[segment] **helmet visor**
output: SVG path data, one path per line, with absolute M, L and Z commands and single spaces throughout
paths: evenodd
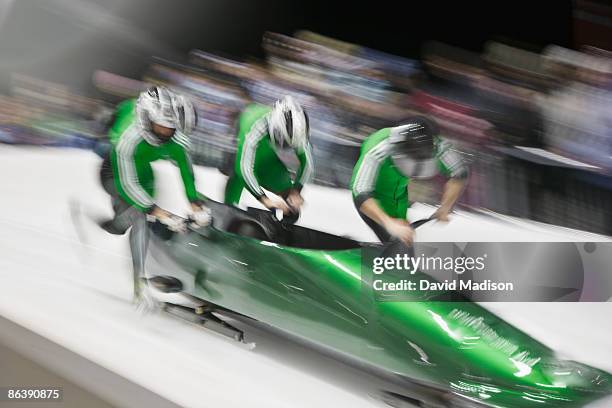
M 166 128 L 170 128 L 174 129 L 176 128 L 176 124 L 173 116 L 172 115 L 164 114 L 149 114 L 149 118 L 151 122 L 158 125 Z

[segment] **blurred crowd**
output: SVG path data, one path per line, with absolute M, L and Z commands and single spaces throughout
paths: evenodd
M 111 72 L 95 72 L 94 83 L 108 98 L 94 99 L 83 97 L 61 85 L 16 75 L 13 79 L 12 94 L 0 98 L 0 142 L 89 147 L 103 136 L 104 123 L 112 112 L 112 101 L 134 96 L 149 83 L 164 83 L 192 96 L 200 117 L 194 140 L 195 162 L 230 171 L 235 150 L 235 122 L 242 109 L 251 102 L 270 104 L 282 95 L 292 95 L 308 110 L 311 121 L 311 135 L 317 169 L 317 183 L 346 188 L 362 140 L 377 129 L 396 125 L 413 113 L 431 115 L 440 125 L 443 136 L 451 140 L 473 166 L 469 186 L 463 200 L 464 205 L 611 234 L 612 220 L 606 204 L 612 190 L 612 52 L 586 46 L 579 51 L 554 46 L 533 50 L 497 42 L 487 43 L 481 55 L 446 44 L 432 42 L 424 45 L 420 61 L 407 59 L 330 38 L 309 31 L 300 31 L 291 36 L 267 32 L 262 39 L 265 60 L 238 60 L 197 50 L 191 52 L 186 63 L 158 59 L 153 62 L 141 80 L 129 79 Z M 415 183 L 413 197 L 425 201 L 436 201 L 438 192 L 428 184 Z M 590 221 L 579 214 L 589 210 Z

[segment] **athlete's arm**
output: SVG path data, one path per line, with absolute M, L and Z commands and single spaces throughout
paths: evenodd
M 292 210 L 297 211 L 301 208 L 304 202 L 301 192 L 303 186 L 311 181 L 313 177 L 313 170 L 314 168 L 312 154 L 312 148 L 309 142 L 306 147 L 295 152 L 300 162 L 300 166 L 297 172 L 293 187 L 288 194 L 286 200 Z
M 390 222 L 392 218 L 383 211 L 374 198 L 368 198 L 360 205 L 359 210 L 364 214 L 370 218 L 383 227 Z
M 466 178 L 450 178 L 445 185 L 443 194 L 440 206 L 434 214 L 434 218 L 444 222 L 448 221 L 448 215 L 452 210 L 457 201 L 461 195 L 463 191 L 466 184 Z
M 266 115 L 257 120 L 246 135 L 242 149 L 240 160 L 240 170 L 244 179 L 246 188 L 260 201 L 265 197 L 265 193 L 263 189 L 260 185 L 257 179 L 254 171 L 256 154 L 259 144 L 264 138 L 268 131 Z
M 138 158 L 136 157 L 137 147 L 141 140 L 136 129 L 128 129 L 125 135 L 122 136 L 115 150 L 116 152 L 117 168 L 118 172 L 117 176 L 116 183 L 122 193 L 122 197 L 130 204 L 142 212 L 148 212 L 154 207 L 154 200 L 142 186 L 139 181 L 137 168 Z M 140 165 L 150 165 L 147 163 Z
M 312 147 L 310 143 L 308 143 L 305 148 L 301 150 L 296 152 L 300 165 L 296 175 L 296 179 L 294 183 L 294 188 L 300 192 L 304 185 L 308 183 L 313 179 L 314 175 L 314 168 L 312 151 Z
M 362 204 L 367 200 L 373 197 L 373 193 L 375 189 L 377 177 L 384 160 L 388 157 L 390 147 L 387 139 L 381 141 L 373 147 L 359 159 L 355 169 L 355 176 L 352 185 L 352 194 L 357 208 L 361 208 Z
M 173 157 L 179 169 L 187 198 L 192 203 L 199 201 L 200 198 L 195 186 L 195 180 L 192 161 L 190 155 L 191 145 L 187 137 L 181 134 L 177 134 L 173 136 L 173 140 L 176 144 L 176 148 L 172 152 Z
M 433 216 L 441 221 L 448 221 L 448 215 L 452 210 L 454 206 L 460 197 L 465 187 L 469 173 L 468 168 L 461 156 L 452 146 L 449 142 L 443 139 L 438 139 L 438 159 L 441 172 L 449 178 L 445 185 L 440 206 Z
M 391 217 L 385 213 L 373 196 L 374 191 L 378 174 L 383 162 L 388 158 L 389 150 L 388 140 L 384 139 L 378 145 L 369 150 L 359 161 L 357 165 L 355 178 L 353 182 L 352 191 L 354 200 L 357 207 L 362 213 L 373 220 L 386 229 L 389 234 L 399 239 L 407 245 L 411 244 L 414 238 L 414 232 L 407 220 L 404 220 Z
M 414 239 L 414 231 L 406 219 L 404 220 L 391 217 L 383 211 L 374 198 L 368 198 L 360 205 L 359 210 L 364 214 L 386 229 L 389 234 L 397 238 L 405 244 L 407 245 L 411 245 Z
M 278 198 L 272 198 L 267 196 L 257 179 L 254 171 L 256 154 L 259 143 L 265 138 L 268 133 L 268 125 L 266 115 L 256 121 L 246 135 L 241 154 L 240 161 L 240 170 L 244 179 L 246 188 L 268 209 L 278 208 L 286 214 L 290 214 L 290 210 L 285 200 Z

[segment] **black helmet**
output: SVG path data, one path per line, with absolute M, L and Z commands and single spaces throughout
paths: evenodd
M 434 176 L 437 172 L 437 164 L 435 158 L 435 137 L 437 137 L 439 132 L 438 127 L 434 121 L 422 116 L 415 116 L 409 118 L 402 122 L 402 124 L 391 129 L 389 140 L 392 147 L 391 156 L 395 166 L 405 175 L 409 177 L 425 178 Z

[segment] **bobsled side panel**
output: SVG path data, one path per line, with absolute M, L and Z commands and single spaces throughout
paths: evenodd
M 208 227 L 205 232 L 174 235 L 170 240 L 155 244 L 172 259 L 178 280 L 189 279 L 185 289 L 192 295 L 253 318 L 279 329 L 403 377 L 421 380 L 490 405 L 503 407 L 556 406 L 577 406 L 610 393 L 610 374 L 579 364 L 559 361 L 551 350 L 473 302 L 381 302 L 374 299 L 370 290 L 364 290 L 361 272 L 361 248 L 325 251 L 284 247 L 277 244 L 245 237 Z

